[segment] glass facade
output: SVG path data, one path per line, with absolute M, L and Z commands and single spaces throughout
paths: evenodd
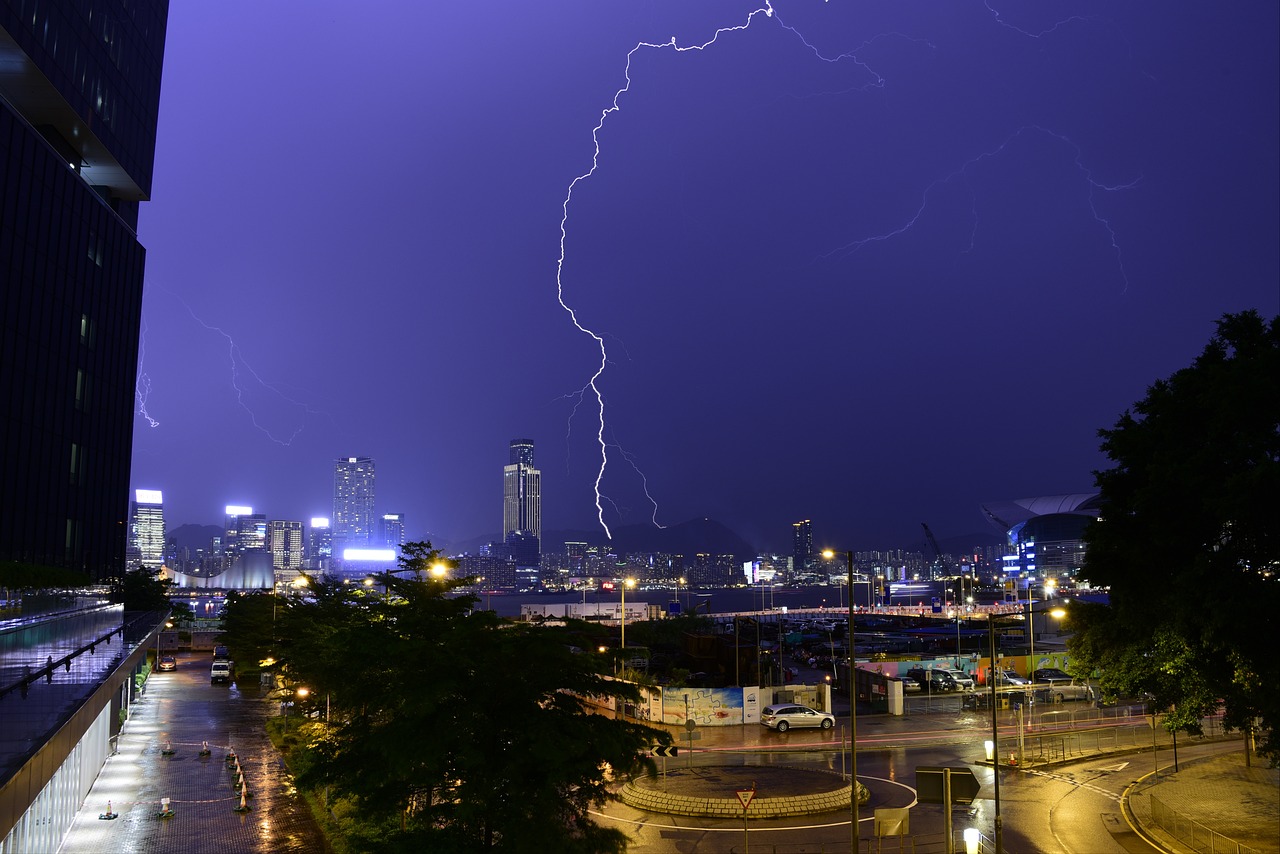
M 135 235 L 137 205 L 150 191 L 167 4 L 96 0 L 73 4 L 31 0 L 0 0 L 0 284 L 0 503 L 0 559 L 81 570 L 98 580 L 123 571 L 129 528 L 129 483 L 133 406 L 145 254 Z

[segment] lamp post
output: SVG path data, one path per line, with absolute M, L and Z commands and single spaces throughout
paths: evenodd
M 860 837 L 859 828 L 859 795 L 857 779 L 856 734 L 856 708 L 857 700 L 855 638 L 855 610 L 852 585 L 854 578 L 852 551 L 846 551 L 847 582 L 850 595 L 848 606 L 848 628 L 850 723 L 851 815 L 851 852 L 858 854 Z M 836 553 L 831 550 L 824 550 L 823 557 L 827 559 L 833 559 Z
M 625 592 L 628 587 L 635 587 L 636 581 L 632 578 L 625 578 L 620 586 L 621 594 L 621 633 L 620 646 L 624 651 L 626 647 L 625 640 L 626 613 L 625 604 Z
M 1003 854 L 1002 829 L 1002 819 L 1000 809 L 1000 780 L 998 730 L 996 676 L 996 656 L 995 617 L 994 613 L 987 613 L 988 620 L 990 651 L 990 663 L 989 678 L 992 742 L 993 748 L 992 761 L 994 784 L 994 834 L 995 854 Z

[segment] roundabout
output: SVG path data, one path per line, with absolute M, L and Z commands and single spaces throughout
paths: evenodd
M 744 817 L 743 805 L 738 793 L 752 791 L 745 812 L 747 819 L 783 818 L 849 810 L 851 793 L 850 783 L 836 773 L 772 766 L 738 766 L 691 767 L 636 779 L 625 784 L 619 793 L 620 800 L 632 808 L 650 813 L 723 819 Z M 859 783 L 859 804 L 866 804 L 870 799 L 870 791 Z

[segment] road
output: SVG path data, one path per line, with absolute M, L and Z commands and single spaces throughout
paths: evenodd
M 1121 814 L 1120 798 L 1125 788 L 1152 769 L 1149 753 L 1097 757 L 1043 769 L 1002 769 L 1001 804 L 1004 850 L 1018 854 L 1148 854 L 1155 850 L 1134 833 Z M 859 749 L 859 778 L 871 791 L 872 801 L 860 810 L 863 846 L 873 845 L 875 808 L 912 805 L 910 830 L 919 854 L 946 851 L 943 806 L 915 803 L 915 769 L 920 766 L 963 764 L 971 766 L 983 788 L 970 806 L 954 805 L 952 816 L 957 851 L 965 850 L 958 838 L 965 828 L 978 828 L 984 835 L 984 851 L 991 851 L 994 834 L 994 784 L 992 768 L 983 765 L 982 730 L 974 729 L 972 738 L 950 744 Z M 743 852 L 748 849 L 783 854 L 849 850 L 849 815 L 835 813 L 785 820 L 752 822 L 746 834 L 740 821 L 646 814 L 621 804 L 611 804 L 596 815 L 600 824 L 622 828 L 633 840 L 628 850 L 634 854 Z M 822 744 L 823 735 L 811 734 L 796 749 L 783 752 L 759 750 L 769 739 L 758 740 L 753 729 L 744 734 L 754 745 L 743 748 L 699 751 L 693 761 L 704 766 L 781 763 L 792 767 L 842 772 L 844 754 Z M 1235 749 L 1233 745 L 1206 744 L 1196 748 L 1197 753 Z

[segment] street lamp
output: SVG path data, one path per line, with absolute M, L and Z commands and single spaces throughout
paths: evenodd
M 859 796 L 857 778 L 856 735 L 856 709 L 857 701 L 855 639 L 855 611 L 853 593 L 853 551 L 845 551 L 847 580 L 850 596 L 848 608 L 848 624 L 850 715 L 851 820 L 851 851 L 858 854 L 859 848 Z M 823 555 L 824 559 L 833 559 L 836 553 L 832 550 L 824 550 Z
M 625 578 L 620 586 L 621 594 L 621 632 L 620 647 L 625 650 L 625 629 L 626 621 L 625 598 L 625 592 L 628 587 L 633 587 L 637 584 L 634 578 Z

